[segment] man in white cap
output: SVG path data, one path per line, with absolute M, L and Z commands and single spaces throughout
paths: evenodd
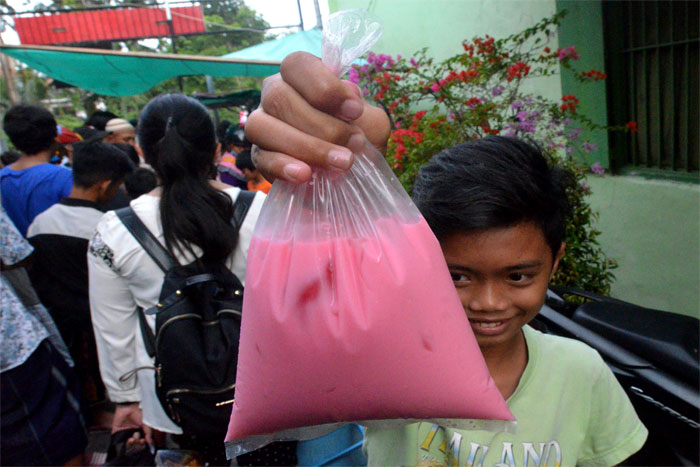
M 106 142 L 113 143 L 125 143 L 135 146 L 135 128 L 127 121 L 120 118 L 115 118 L 108 121 L 104 130 L 110 133 L 105 139 Z

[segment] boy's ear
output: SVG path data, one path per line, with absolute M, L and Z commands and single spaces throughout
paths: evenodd
M 559 263 L 564 254 L 566 246 L 566 245 L 563 241 L 557 253 L 556 254 L 554 259 L 552 271 L 550 275 L 550 281 L 556 272 L 558 269 Z
M 98 182 L 97 184 L 100 196 L 101 198 L 110 188 L 111 183 L 112 185 L 112 181 L 108 179 Z

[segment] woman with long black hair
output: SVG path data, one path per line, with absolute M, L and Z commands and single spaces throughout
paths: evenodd
M 205 107 L 194 99 L 178 94 L 157 96 L 142 110 L 138 127 L 138 142 L 146 161 L 156 171 L 160 186 L 130 202 L 130 206 L 143 223 L 183 266 L 199 258 L 203 262 L 224 260 L 230 270 L 245 284 L 247 251 L 264 196 L 257 194 L 239 231 L 232 226 L 233 205 L 241 190 L 210 179 L 217 145 L 214 126 Z M 91 310 L 96 339 L 102 377 L 111 400 L 117 404 L 112 432 L 130 428 L 143 428 L 146 443 L 154 445 L 153 430 L 179 435 L 183 431 L 167 416 L 156 395 L 153 362 L 147 353 L 139 326 L 137 307 L 147 309 L 157 304 L 164 277 L 163 273 L 113 212 L 108 212 L 101 220 L 91 241 L 88 254 Z M 149 326 L 154 329 L 154 319 L 148 315 Z

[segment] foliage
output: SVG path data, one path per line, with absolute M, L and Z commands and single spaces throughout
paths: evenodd
M 526 80 L 570 71 L 578 81 L 592 83 L 605 79 L 606 75 L 600 70 L 575 71 L 573 64 L 579 58 L 575 46 L 556 49 L 550 47 L 558 24 L 566 12 L 561 12 L 519 33 L 497 40 L 489 36 L 463 41 L 461 53 L 442 61 L 431 59 L 425 48 L 408 59 L 370 53 L 366 64 L 352 68 L 349 78 L 360 85 L 366 97 L 385 109 L 389 115 L 394 129 L 389 142 L 386 158 L 409 193 L 419 169 L 436 153 L 457 143 L 493 134 L 538 140 L 551 161 L 572 171 L 578 183 L 568 194 L 574 210 L 566 232 L 567 251 L 553 283 L 608 294 L 614 277 L 615 261 L 606 257 L 598 242 L 599 232 L 593 227 L 598 215 L 592 211 L 585 198 L 591 192 L 585 182 L 587 170 L 576 162 L 576 155 L 597 150 L 596 146 L 581 139 L 582 129 L 606 129 L 612 131 L 637 131 L 633 121 L 622 127 L 608 127 L 596 124 L 578 111 L 579 99 L 573 95 L 564 95 L 559 102 L 524 90 Z

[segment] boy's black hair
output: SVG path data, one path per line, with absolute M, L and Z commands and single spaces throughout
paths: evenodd
M 438 239 L 459 232 L 472 232 L 513 226 L 522 222 L 533 222 L 540 227 L 553 254 L 557 253 L 564 238 L 566 222 L 570 207 L 565 190 L 575 182 L 573 175 L 566 170 L 549 163 L 539 147 L 516 138 L 495 136 L 487 137 L 456 145 L 437 154 L 419 172 L 413 190 L 413 199 Z
M 13 163 L 18 160 L 21 156 L 21 154 L 15 151 L 9 150 L 1 154 L 0 157 L 0 162 L 1 162 L 3 166 L 7 166 Z
M 157 178 L 155 174 L 152 170 L 145 168 L 137 168 L 126 176 L 124 183 L 127 193 L 130 199 L 134 199 L 154 189 L 157 185 Z
M 13 145 L 21 152 L 28 155 L 33 155 L 43 151 L 50 150 L 55 146 L 55 138 L 57 135 L 57 124 L 55 119 L 51 112 L 39 106 L 21 105 L 17 105 L 9 109 L 4 118 L 3 125 L 3 130 L 8 136 Z
M 138 153 L 135 148 L 135 147 L 127 143 L 123 143 L 110 143 L 112 144 L 126 154 L 128 158 L 129 158 L 136 167 L 138 167 L 140 163 L 140 159 Z
M 81 145 L 75 149 L 72 168 L 74 185 L 84 188 L 89 188 L 102 181 L 109 180 L 113 182 L 117 182 L 124 179 L 126 175 L 134 170 L 134 165 L 124 153 L 113 145 L 106 143 L 94 141 L 86 143 Z
M 108 111 L 95 111 L 89 118 L 85 124 L 94 128 L 101 131 L 105 131 L 105 127 L 108 121 L 115 118 L 120 118 L 115 114 Z
M 256 170 L 256 168 L 252 161 L 251 150 L 245 149 L 240 152 L 240 153 L 236 155 L 236 159 L 235 166 L 240 170 L 247 169 L 252 170 Z

